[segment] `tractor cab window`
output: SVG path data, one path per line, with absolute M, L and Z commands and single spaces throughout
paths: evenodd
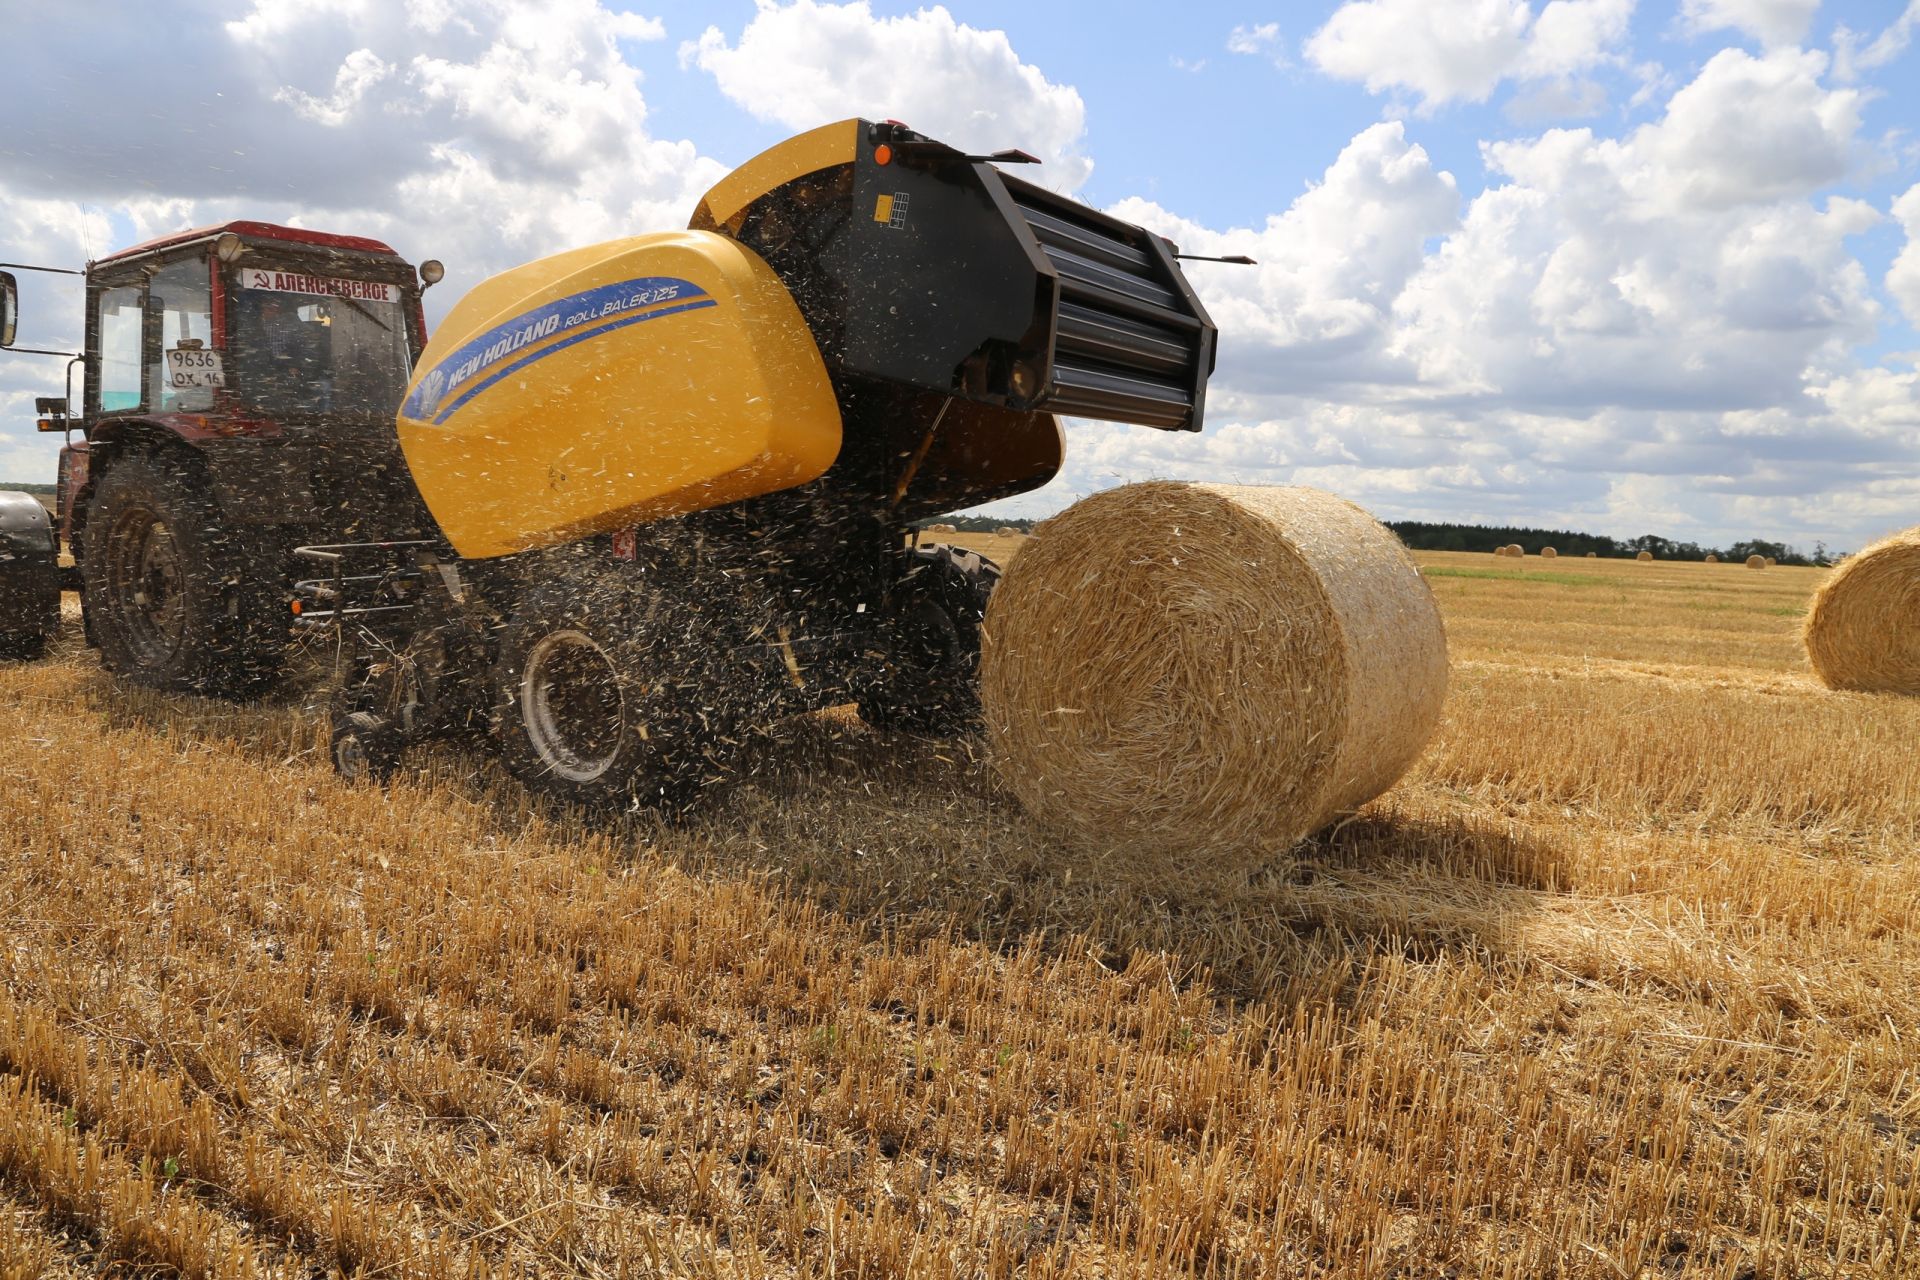
M 402 289 L 397 285 L 246 268 L 239 273 L 241 287 L 233 292 L 234 316 L 229 329 L 235 376 L 228 381 L 255 410 L 262 413 L 320 413 L 390 416 L 401 402 L 411 365 Z
M 100 353 L 99 380 L 99 412 L 108 413 L 139 409 L 141 403 L 141 371 L 143 304 L 143 290 L 137 286 L 104 289 L 97 295 Z
M 159 342 L 146 369 L 147 403 L 158 412 L 203 412 L 213 407 L 214 388 L 222 384 L 213 350 L 209 267 L 206 259 L 197 257 L 173 262 L 154 273 L 148 288 L 148 305 L 159 328 Z

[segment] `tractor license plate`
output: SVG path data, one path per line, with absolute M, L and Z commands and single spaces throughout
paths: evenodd
M 204 388 L 224 388 L 224 374 L 221 353 L 213 350 L 197 349 L 175 349 L 167 352 L 169 387 L 178 390 Z

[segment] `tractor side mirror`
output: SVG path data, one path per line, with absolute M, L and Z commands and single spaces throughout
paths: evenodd
M 15 277 L 10 273 L 0 271 L 0 348 L 11 348 L 15 342 L 18 316 L 18 292 Z

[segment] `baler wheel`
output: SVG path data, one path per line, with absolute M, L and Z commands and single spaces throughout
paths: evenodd
M 937 735 L 966 731 L 978 721 L 980 710 L 978 679 L 981 627 L 988 598 L 1002 573 L 998 565 L 973 551 L 944 543 L 916 548 L 917 562 L 895 592 L 886 624 L 889 655 L 885 677 L 859 693 L 858 704 L 862 718 L 876 727 Z
M 524 783 L 558 799 L 596 809 L 671 807 L 683 803 L 690 788 L 691 774 L 677 753 L 680 720 L 648 673 L 663 657 L 648 653 L 621 593 L 584 591 L 562 578 L 536 586 L 525 594 L 501 636 L 494 671 L 494 730 L 504 764 Z

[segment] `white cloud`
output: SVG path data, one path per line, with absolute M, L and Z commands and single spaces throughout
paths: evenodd
M 1542 9 L 1529 34 L 1518 74 L 1524 78 L 1571 75 L 1586 70 L 1607 59 L 1609 52 L 1622 44 L 1628 36 L 1630 20 L 1635 7 L 1634 0 L 1554 0 Z
M 1891 210 L 1893 217 L 1902 224 L 1906 238 L 1904 246 L 1890 268 L 1885 285 L 1899 304 L 1911 323 L 1920 327 L 1920 184 L 1916 184 L 1895 201 Z
M 1456 100 L 1484 101 L 1503 80 L 1570 76 L 1619 57 L 1618 49 L 1627 36 L 1635 0 L 1551 0 L 1536 17 L 1525 0 L 1347 0 L 1306 43 L 1305 54 L 1318 69 L 1337 78 L 1362 82 L 1370 92 L 1409 91 L 1420 96 L 1422 111 Z
M 1502 112 L 1508 119 L 1523 125 L 1597 116 L 1607 107 L 1608 96 L 1604 87 L 1592 79 L 1548 81 L 1518 94 L 1505 105 Z
M 1459 198 L 1453 176 L 1435 170 L 1425 150 L 1409 142 L 1401 122 L 1375 124 L 1354 138 L 1317 183 L 1261 228 L 1215 232 L 1140 199 L 1123 200 L 1113 212 L 1165 233 L 1186 251 L 1212 254 L 1247 253 L 1261 264 L 1256 268 L 1195 264 L 1191 274 L 1206 287 L 1208 306 L 1244 373 L 1241 385 L 1250 392 L 1273 387 L 1327 387 L 1397 380 L 1409 371 L 1386 354 L 1391 302 L 1420 266 L 1425 241 L 1456 226 Z
M 1892 62 L 1905 52 L 1910 43 L 1915 26 L 1920 24 L 1920 0 L 1910 0 L 1909 6 L 1872 41 L 1861 47 L 1863 36 L 1842 25 L 1837 27 L 1834 34 L 1836 76 L 1851 81 L 1862 71 L 1874 69 Z
M 302 118 L 330 126 L 343 125 L 370 89 L 393 74 L 393 67 L 366 48 L 351 52 L 336 73 L 333 93 L 325 100 L 291 87 L 283 87 L 275 92 L 275 100 L 291 105 Z
M 726 171 L 690 143 L 653 137 L 637 76 L 619 46 L 664 35 L 657 21 L 609 11 L 591 0 L 472 0 L 456 9 L 433 0 L 257 0 L 236 19 L 190 0 L 181 20 L 134 37 L 56 8 L 35 19 L 31 64 L 56 68 L 82 53 L 116 67 L 167 65 L 170 97 L 160 106 L 136 94 L 79 94 L 72 123 L 54 116 L 18 119 L 0 153 L 0 243 L 27 260 L 66 266 L 163 232 L 231 217 L 260 218 L 381 237 L 412 259 L 438 256 L 448 264 L 449 281 L 427 297 L 433 313 L 485 276 L 543 254 L 643 230 L 684 225 L 701 192 Z M 0 364 L 0 478 L 45 478 L 57 440 L 18 433 L 33 395 L 50 393 L 59 371 L 20 359 Z M 79 292 L 33 276 L 24 316 L 34 345 L 67 347 L 78 343 Z M 71 202 L 34 199 L 21 193 L 46 189 L 69 191 Z M 109 210 L 113 220 L 82 217 L 90 207 Z
M 1287 64 L 1287 59 L 1281 51 L 1279 25 L 1273 22 L 1258 24 L 1244 24 L 1236 26 L 1229 34 L 1226 44 L 1228 51 L 1236 54 L 1267 57 L 1283 68 Z
M 636 74 L 618 49 L 621 40 L 658 38 L 665 33 L 656 21 L 608 11 L 594 0 L 479 0 L 462 8 L 458 23 L 431 5 L 373 6 L 354 0 L 255 0 L 253 12 L 226 26 L 245 65 L 272 65 L 280 81 L 271 94 L 330 132 L 318 149 L 405 140 L 406 155 L 387 175 L 397 187 L 423 179 L 443 183 L 458 157 L 468 157 L 508 184 L 554 184 L 554 196 L 576 192 L 618 214 L 637 200 L 685 194 L 675 169 L 690 159 L 689 147 L 652 140 Z M 330 66 L 331 49 L 349 37 L 367 42 Z M 324 100 L 306 90 L 304 81 L 329 78 L 333 94 Z
M 1636 135 L 1635 149 L 1644 168 L 1637 185 L 1647 200 L 1670 199 L 1681 206 L 1727 206 L 1806 194 L 1846 176 L 1864 99 L 1857 90 L 1824 88 L 1818 81 L 1826 66 L 1824 54 L 1787 50 L 1757 58 L 1729 48 L 1715 55 L 1692 82 L 1673 95 L 1663 120 Z
M 1074 87 L 1050 82 L 1038 68 L 1021 60 L 1004 31 L 979 29 L 957 22 L 942 5 L 899 17 L 877 18 L 865 0 L 839 5 L 808 0 L 757 0 L 757 11 L 734 43 L 716 26 L 681 47 L 681 63 L 707 70 L 727 97 L 758 118 L 801 130 L 851 116 L 903 120 L 914 128 L 965 148 L 986 151 L 1018 146 L 1046 161 L 1041 180 L 1062 190 L 1077 190 L 1091 173 L 1092 164 L 1082 151 L 1086 108 Z
M 1682 0 L 1681 20 L 1684 27 L 1697 34 L 1719 30 L 1738 30 L 1756 39 L 1769 48 L 1795 46 L 1803 39 L 1821 0 Z
M 1570 129 L 1484 147 L 1488 167 L 1508 180 L 1475 198 L 1459 231 L 1427 260 L 1397 301 L 1399 349 L 1415 360 L 1430 387 L 1538 407 L 1587 412 L 1610 405 L 1651 409 L 1731 409 L 1798 396 L 1802 369 L 1870 336 L 1877 315 L 1867 281 L 1845 244 L 1880 216 L 1862 202 L 1835 198 L 1819 209 L 1804 198 L 1843 173 L 1859 115 L 1855 95 L 1818 86 L 1819 55 L 1779 54 L 1763 60 L 1726 50 L 1671 99 L 1665 117 L 1618 140 Z
M 1192 274 L 1223 334 L 1202 441 L 1096 426 L 1076 427 L 1064 486 L 1071 493 L 1151 475 L 1323 484 L 1389 515 L 1538 524 L 1711 540 L 1753 535 L 1857 545 L 1904 503 L 1920 502 L 1920 464 L 1910 445 L 1920 412 L 1916 374 L 1858 365 L 1852 351 L 1876 335 L 1882 315 L 1849 240 L 1885 220 L 1870 204 L 1821 192 L 1845 175 L 1859 129 L 1859 95 L 1822 86 L 1823 59 L 1787 49 L 1761 57 L 1732 49 L 1711 60 L 1654 121 L 1616 138 L 1572 128 L 1483 146 L 1495 183 L 1465 206 L 1400 123 L 1376 125 L 1355 138 L 1315 186 L 1260 229 L 1216 232 L 1138 200 L 1116 208 L 1200 252 L 1251 252 L 1258 270 L 1196 266 Z M 1920 248 L 1889 290 L 1920 305 Z M 1920 187 L 1894 207 L 1920 240 Z

